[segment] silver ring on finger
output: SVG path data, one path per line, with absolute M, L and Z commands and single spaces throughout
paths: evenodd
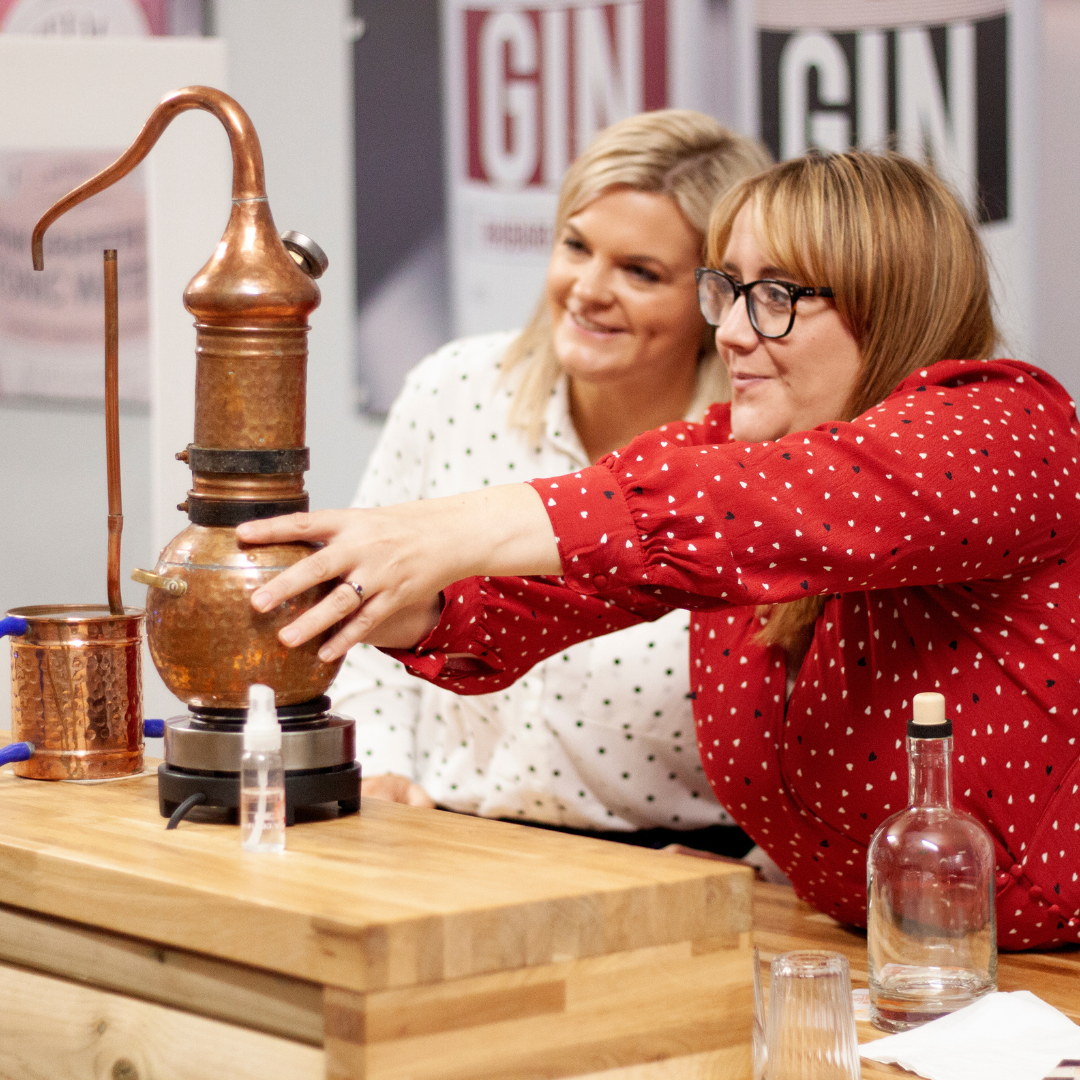
M 342 582 L 355 592 L 359 602 L 358 604 L 358 608 L 363 606 L 365 600 L 363 587 L 360 583 L 346 580 Z

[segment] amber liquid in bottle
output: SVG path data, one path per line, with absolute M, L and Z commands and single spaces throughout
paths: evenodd
M 951 787 L 952 724 L 944 718 L 944 698 L 939 694 L 918 694 L 914 702 L 915 719 L 908 724 L 909 807 L 884 821 L 873 836 L 868 853 L 868 954 L 871 1018 L 876 1027 L 891 1032 L 906 1030 L 966 1006 L 996 988 L 996 929 L 994 887 L 995 865 L 993 843 L 985 827 L 972 816 L 952 808 Z

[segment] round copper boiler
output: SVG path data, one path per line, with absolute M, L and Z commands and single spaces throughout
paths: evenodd
M 240 545 L 233 528 L 191 525 L 170 542 L 159 558 L 154 572 L 166 579 L 179 579 L 188 586 L 181 596 L 171 595 L 164 587 L 147 589 L 147 638 L 154 663 L 170 691 L 191 706 L 246 709 L 249 685 L 261 682 L 274 688 L 278 707 L 304 702 L 324 694 L 336 675 L 343 661 L 325 664 L 316 655 L 330 631 L 300 647 L 289 649 L 276 638 L 279 630 L 330 591 L 331 585 L 321 584 L 266 614 L 256 612 L 249 601 L 253 593 L 270 579 L 315 550 L 304 544 Z

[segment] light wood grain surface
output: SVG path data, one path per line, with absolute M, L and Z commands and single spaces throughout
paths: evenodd
M 298 977 L 361 991 L 393 988 L 744 932 L 749 929 L 749 873 L 723 863 L 673 856 L 504 823 L 368 800 L 361 815 L 299 824 L 288 830 L 288 849 L 280 856 L 242 853 L 236 826 L 188 821 L 168 833 L 157 809 L 156 779 L 146 777 L 92 787 L 21 780 L 0 771 L 0 903 Z
M 166 833 L 151 776 L 94 787 L 27 781 L 0 772 L 0 1070 L 2 1080 L 89 1076 L 185 1080 L 201 1073 L 203 1058 L 171 1054 L 193 1042 L 243 1058 L 230 1075 L 326 1076 L 336 1080 L 485 1080 L 576 1077 L 588 1080 L 739 1080 L 748 1075 L 750 897 L 754 904 L 753 935 L 766 965 L 779 952 L 800 948 L 832 948 L 849 956 L 854 986 L 866 986 L 865 938 L 796 900 L 790 889 L 751 883 L 744 868 L 439 812 L 365 801 L 362 816 L 304 822 L 288 831 L 288 851 L 281 857 L 243 854 L 236 826 L 190 821 Z M 1044 954 L 1002 954 L 998 976 L 1001 990 L 1030 989 L 1080 1023 L 1080 950 Z M 865 1078 L 902 1077 L 902 1069 L 866 1063 Z M 860 1041 L 881 1036 L 867 1024 L 860 1024 Z M 52 1048 L 42 1057 L 32 1048 L 39 1037 Z
M 319 1048 L 139 1000 L 0 964 L 0 1076 L 5 1080 L 209 1080 L 319 1080 L 324 1074 L 324 1054 Z
M 266 1076 L 319 1074 L 337 1080 L 552 1080 L 571 1076 L 631 1080 L 742 1080 L 749 1067 L 751 874 L 746 868 L 435 811 L 365 800 L 361 815 L 305 821 L 290 829 L 282 856 L 243 854 L 237 826 L 191 819 L 168 833 L 158 810 L 153 776 L 93 786 L 26 781 L 0 773 L 0 1008 L 19 995 L 71 1003 L 34 1027 L 31 1011 L 0 1051 L 2 1080 L 76 1075 L 90 1047 L 96 1047 L 87 1076 L 184 1080 L 202 1067 L 149 1046 L 136 1034 L 169 1026 L 215 1045 L 235 1034 L 256 1072 L 279 1041 L 290 1049 Z M 56 1047 L 38 1071 L 33 1041 L 40 1036 Z M 95 1035 L 98 1022 L 115 1037 Z
M 12 908 L 0 907 L 0 961 L 53 974 L 66 980 L 135 995 L 139 998 L 319 1046 L 323 1039 L 323 986 L 240 965 Z

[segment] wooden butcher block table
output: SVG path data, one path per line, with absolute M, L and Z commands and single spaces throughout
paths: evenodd
M 364 800 L 362 815 L 303 822 L 288 830 L 284 855 L 242 853 L 237 826 L 189 820 L 166 832 L 153 776 L 89 785 L 19 780 L 7 768 L 0 773 L 0 1076 L 6 1080 L 305 1080 L 325 1077 L 379 1080 L 488 1080 L 602 1076 L 606 1080 L 738 1080 L 748 1076 L 751 1011 L 750 872 L 744 868 L 453 814 Z

